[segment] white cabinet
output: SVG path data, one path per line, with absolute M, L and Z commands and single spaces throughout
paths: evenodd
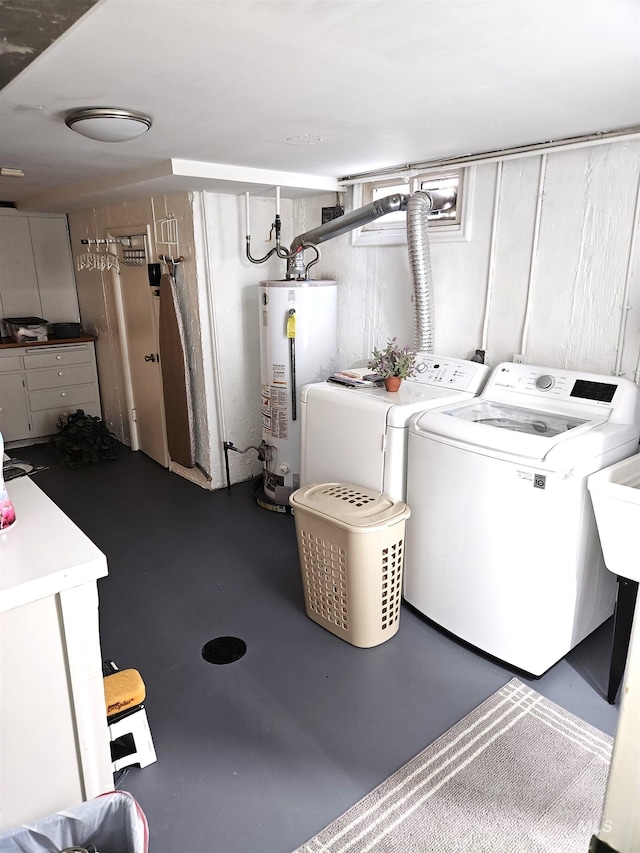
M 66 217 L 62 214 L 26 214 L 20 211 L 0 208 L 0 312 L 0 317 L 39 316 L 51 322 L 72 322 L 80 320 L 74 271 Z
M 22 359 L 11 351 L 0 351 L 0 432 L 6 442 L 24 438 L 30 435 L 30 421 L 23 374 Z
M 94 341 L 85 341 L 72 344 L 41 344 L 0 350 L 0 429 L 6 441 L 40 437 L 54 434 L 57 430 L 58 419 L 81 409 L 88 414 L 100 417 L 101 413 Z
M 33 821 L 113 789 L 113 780 L 103 686 L 98 607 L 97 579 L 108 575 L 105 556 L 27 476 L 10 481 L 7 488 L 16 510 L 16 523 L 0 537 L 2 568 L 0 575 L 0 749 L 3 767 L 0 776 L 0 831 Z

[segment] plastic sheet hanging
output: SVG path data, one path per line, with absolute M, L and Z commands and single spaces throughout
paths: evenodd
M 146 816 L 132 795 L 125 791 L 113 791 L 100 795 L 94 799 L 63 810 L 37 821 L 23 824 L 13 829 L 0 833 L 0 850 L 18 853 L 52 853 L 66 849 L 94 851 L 105 853 L 148 853 L 149 843 L 149 832 Z

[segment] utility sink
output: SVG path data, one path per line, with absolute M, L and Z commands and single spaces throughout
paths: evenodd
M 588 487 L 591 497 L 606 566 L 612 573 L 640 583 L 640 453 L 590 475 L 588 479 Z

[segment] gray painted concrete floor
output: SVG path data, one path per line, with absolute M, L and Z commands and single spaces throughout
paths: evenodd
M 143 455 L 122 448 L 118 461 L 73 472 L 58 468 L 46 444 L 19 449 L 21 458 L 51 466 L 33 478 L 108 556 L 109 576 L 99 582 L 102 656 L 141 672 L 147 688 L 147 711 L 159 760 L 153 766 L 131 769 L 119 787 L 132 792 L 148 818 L 152 853 L 289 853 L 354 803 L 515 675 L 547 697 L 609 734 L 614 736 L 618 711 L 605 700 L 612 626 L 611 619 L 538 680 L 528 679 L 458 643 L 403 606 L 399 634 L 379 647 L 362 650 L 340 640 L 305 617 L 293 517 L 260 509 L 253 500 L 250 482 L 210 493 L 169 473 Z M 204 662 L 200 650 L 211 638 L 230 635 L 247 642 L 247 655 L 231 665 L 217 666 Z

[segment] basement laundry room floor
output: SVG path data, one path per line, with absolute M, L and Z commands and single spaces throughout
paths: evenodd
M 146 707 L 159 761 L 145 769 L 131 768 L 120 785 L 138 800 L 150 824 L 150 853 L 291 853 L 515 675 L 545 696 L 609 734 L 615 736 L 618 708 L 605 701 L 613 620 L 606 623 L 540 679 L 529 679 L 464 647 L 403 606 L 399 632 L 393 639 L 373 649 L 358 649 L 337 638 L 305 617 L 293 517 L 260 508 L 254 501 L 250 482 L 209 493 L 158 466 L 145 456 L 122 447 L 118 461 L 75 471 L 59 468 L 47 444 L 18 449 L 21 458 L 50 467 L 33 475 L 33 479 L 108 557 L 109 576 L 99 581 L 102 656 L 141 672 L 147 688 Z M 246 655 L 224 667 L 205 662 L 200 651 L 209 640 L 226 635 L 246 641 Z

